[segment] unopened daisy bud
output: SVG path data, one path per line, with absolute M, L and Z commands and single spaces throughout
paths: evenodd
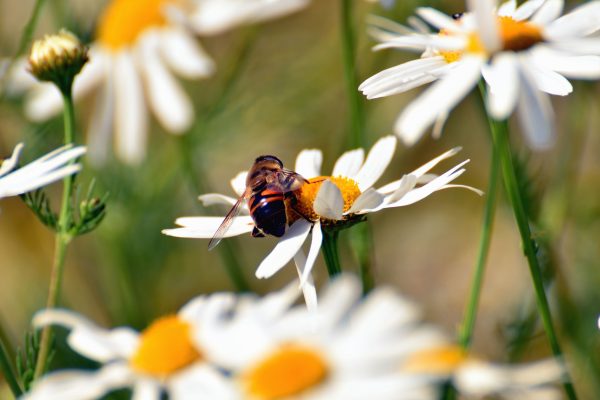
M 34 42 L 29 57 L 29 65 L 30 71 L 38 80 L 54 82 L 63 92 L 70 92 L 71 86 L 75 76 L 79 73 L 84 65 L 88 60 L 87 49 L 74 34 L 66 30 L 62 29 L 58 34 L 46 35 L 41 39 Z

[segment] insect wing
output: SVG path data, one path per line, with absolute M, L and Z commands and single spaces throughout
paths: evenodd
M 227 214 L 219 227 L 211 239 L 208 245 L 208 249 L 209 251 L 216 247 L 231 226 L 235 218 L 239 213 L 242 204 L 244 200 L 248 197 L 245 192 L 237 201 Z
M 283 168 L 275 174 L 275 178 L 267 184 L 267 189 L 277 192 L 281 193 L 285 193 L 297 190 L 303 185 L 308 182 L 304 177 L 297 173 L 288 169 Z

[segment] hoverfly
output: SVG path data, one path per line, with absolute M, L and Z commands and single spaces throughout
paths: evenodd
M 251 236 L 258 237 L 269 235 L 280 237 L 284 234 L 287 224 L 286 206 L 285 201 L 293 191 L 297 190 L 308 181 L 295 172 L 283 167 L 283 163 L 275 156 L 265 155 L 257 158 L 248 172 L 246 179 L 246 189 L 228 213 L 210 241 L 208 246 L 209 250 L 213 249 L 220 241 L 233 222 L 234 217 L 238 214 L 243 201 L 247 200 L 250 213 L 255 225 Z

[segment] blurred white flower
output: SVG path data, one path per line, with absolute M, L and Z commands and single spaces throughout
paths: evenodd
M 233 301 L 234 294 L 216 294 L 211 296 L 196 298 L 182 308 L 178 314 L 161 318 L 153 322 L 147 329 L 140 333 L 126 327 L 104 329 L 71 311 L 51 309 L 38 312 L 33 319 L 33 325 L 38 328 L 48 325 L 59 325 L 71 330 L 67 342 L 72 349 L 83 356 L 97 362 L 101 365 L 97 371 L 66 370 L 49 373 L 36 383 L 31 391 L 24 396 L 22 400 L 78 400 L 97 399 L 116 389 L 129 388 L 133 389 L 133 398 L 143 400 L 159 400 L 164 390 L 172 400 L 221 399 L 232 399 L 233 387 L 227 378 L 210 363 L 204 344 L 197 341 L 195 337 L 198 330 L 204 330 L 209 334 L 221 312 Z
M 296 199 L 294 210 L 305 218 L 292 219 L 288 212 L 288 221 L 291 225 L 280 239 L 271 253 L 261 262 L 256 271 L 257 278 L 269 278 L 293 259 L 301 279 L 307 304 L 311 309 L 317 302 L 311 272 L 321 247 L 323 236 L 322 229 L 338 228 L 359 222 L 367 214 L 388 208 L 406 206 L 417 202 L 442 189 L 465 186 L 449 184 L 465 171 L 464 167 L 468 159 L 439 176 L 427 173 L 439 162 L 456 154 L 459 149 L 452 149 L 399 179 L 376 189 L 372 187 L 382 175 L 392 159 L 397 141 L 395 137 L 389 136 L 381 139 L 373 146 L 366 158 L 363 148 L 344 153 L 336 162 L 331 176 L 321 176 L 321 167 L 323 156 L 320 150 L 303 150 L 296 159 L 295 171 L 308 180 L 294 195 Z M 182 228 L 163 230 L 165 235 L 187 238 L 212 238 L 223 219 L 222 217 L 182 217 L 174 222 Z M 236 217 L 227 233 L 229 237 L 251 232 L 254 224 L 247 207 L 243 207 L 241 216 Z M 219 194 L 207 194 L 199 198 L 206 205 L 220 204 L 230 206 L 236 202 L 235 198 Z M 230 183 L 238 197 L 244 192 L 247 171 L 238 174 Z M 312 239 L 307 257 L 303 252 L 302 247 L 310 234 Z
M 421 58 L 385 70 L 364 81 L 359 88 L 369 99 L 397 94 L 431 82 L 438 81 L 407 106 L 396 121 L 395 132 L 409 145 L 414 144 L 435 121 L 449 112 L 477 83 L 483 77 L 488 86 L 487 109 L 495 119 L 506 119 L 517 108 L 523 132 L 531 147 L 539 150 L 548 148 L 554 143 L 553 114 L 548 94 L 565 96 L 573 90 L 567 78 L 596 79 L 600 78 L 600 47 L 598 38 L 589 36 L 600 28 L 600 1 L 592 1 L 561 17 L 563 0 L 529 0 L 517 7 L 515 0 L 504 3 L 496 10 L 494 0 L 468 0 L 469 12 L 451 17 L 431 8 L 419 8 L 417 14 L 429 24 L 439 29 L 439 33 L 403 33 L 387 36 L 377 48 L 402 48 L 424 52 Z
M 80 171 L 82 165 L 69 163 L 80 157 L 86 152 L 86 148 L 81 146 L 77 147 L 67 146 L 62 147 L 20 168 L 16 169 L 19 157 L 24 145 L 19 143 L 15 148 L 11 157 L 3 161 L 0 166 L 0 198 L 19 195 L 39 188 L 44 186 Z
M 353 276 L 343 275 L 332 281 L 320 296 L 321 302 L 318 310 L 313 312 L 302 306 L 293 306 L 298 287 L 295 283 L 286 289 L 262 299 L 249 297 L 241 299 L 229 318 L 221 321 L 217 338 L 206 338 L 204 331 L 198 330 L 199 340 L 209 341 L 222 352 L 213 355 L 223 368 L 231 372 L 240 390 L 239 399 L 286 399 L 307 400 L 325 399 L 362 400 L 370 398 L 379 400 L 412 399 L 437 399 L 437 378 L 430 375 L 401 371 L 400 366 L 415 353 L 443 345 L 446 339 L 439 330 L 421 323 L 417 306 L 387 288 L 377 288 L 363 299 L 360 282 Z
M 90 156 L 93 162 L 101 162 L 106 158 L 113 131 L 117 157 L 129 163 L 138 163 L 145 157 L 148 125 L 148 107 L 166 131 L 175 134 L 182 134 L 190 127 L 194 117 L 194 109 L 185 91 L 173 76 L 175 74 L 188 79 L 209 77 L 215 70 L 215 64 L 195 39 L 194 34 L 215 34 L 245 23 L 250 23 L 280 16 L 299 9 L 307 4 L 307 0 L 111 0 L 103 11 L 99 19 L 94 42 L 89 45 L 89 61 L 75 81 L 73 90 L 76 100 L 91 91 L 97 92 L 95 103 L 88 129 Z M 57 89 L 51 85 L 38 84 L 25 75 L 23 63 L 16 67 L 10 87 L 11 91 L 30 88 L 25 109 L 27 116 L 36 121 L 43 121 L 57 114 L 62 108 L 62 99 Z

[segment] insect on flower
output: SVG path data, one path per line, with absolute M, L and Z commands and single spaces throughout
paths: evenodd
M 266 234 L 281 237 L 285 232 L 288 220 L 287 211 L 296 212 L 291 208 L 286 207 L 286 202 L 296 200 L 292 194 L 308 181 L 297 173 L 283 167 L 283 163 L 277 157 L 270 155 L 264 155 L 257 158 L 248 173 L 246 179 L 246 189 L 228 213 L 212 238 L 208 246 L 209 250 L 213 249 L 222 239 L 240 210 L 243 201 L 248 201 L 248 208 L 255 225 L 252 231 L 252 237 L 262 237 Z

